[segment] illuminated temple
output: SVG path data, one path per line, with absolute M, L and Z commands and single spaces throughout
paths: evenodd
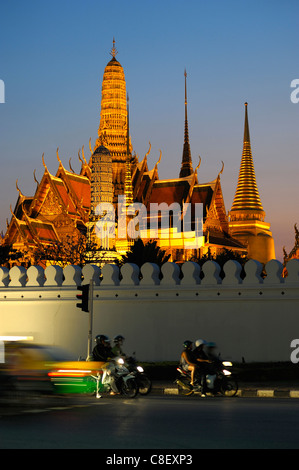
M 170 260 L 180 262 L 199 257 L 208 253 L 215 255 L 226 249 L 242 255 L 259 256 L 261 261 L 273 258 L 274 246 L 269 227 L 264 221 L 265 214 L 261 205 L 256 186 L 249 137 L 249 131 L 246 105 L 244 148 L 236 196 L 230 214 L 226 212 L 221 185 L 222 169 L 212 182 L 202 183 L 199 173 L 200 161 L 193 164 L 189 141 L 187 107 L 187 75 L 185 71 L 185 114 L 182 162 L 175 179 L 159 179 L 158 168 L 162 155 L 161 151 L 154 165 L 149 166 L 148 157 L 151 150 L 151 144 L 147 153 L 140 161 L 133 150 L 129 125 L 129 104 L 123 67 L 116 58 L 117 52 L 113 40 L 112 57 L 105 69 L 103 77 L 100 121 L 97 140 L 94 145 L 89 141 L 90 156 L 86 158 L 83 146 L 78 155 L 82 169 L 77 173 L 73 170 L 69 160 L 69 169 L 65 168 L 57 151 L 58 168 L 55 176 L 49 172 L 43 155 L 44 175 L 38 183 L 33 197 L 23 195 L 17 183 L 19 194 L 3 243 L 27 254 L 27 261 L 35 265 L 34 252 L 41 247 L 45 248 L 64 242 L 68 237 L 79 238 L 82 234 L 96 243 L 100 253 L 105 253 L 105 262 L 110 262 L 127 251 L 134 241 L 128 234 L 120 234 L 118 206 L 120 196 L 125 202 L 121 210 L 125 210 L 133 203 L 142 203 L 146 210 L 146 222 L 140 235 L 144 242 L 156 238 L 160 246 L 171 256 Z M 161 219 L 157 221 L 155 238 L 149 228 L 151 214 L 150 209 L 153 204 L 159 205 L 165 203 L 169 206 L 175 203 L 181 207 L 188 202 L 191 208 L 191 225 L 182 235 L 172 223 L 169 213 L 170 227 L 168 237 L 162 236 Z M 99 238 L 96 234 L 97 222 L 104 216 L 96 212 L 99 203 L 113 203 L 116 212 L 115 237 L 109 237 L 109 223 L 106 228 L 106 237 Z M 197 202 L 202 205 L 202 231 L 198 233 L 194 219 L 194 208 Z M 128 223 L 134 216 L 124 212 Z M 86 260 L 97 261 L 92 254 Z M 273 254 L 267 244 L 273 246 Z M 246 203 L 253 200 L 253 206 Z

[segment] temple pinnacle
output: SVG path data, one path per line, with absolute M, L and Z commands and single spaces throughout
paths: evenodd
M 250 142 L 249 126 L 248 121 L 248 115 L 247 111 L 248 103 L 246 102 L 244 103 L 245 107 L 245 115 L 244 132 L 244 142 Z
M 192 160 L 189 139 L 188 125 L 187 108 L 187 75 L 186 68 L 184 73 L 185 79 L 185 123 L 184 138 L 184 142 L 182 160 L 181 168 L 179 178 L 185 177 L 190 175 L 193 173 Z
M 113 38 L 113 46 L 110 53 L 111 54 L 113 58 L 115 58 L 118 52 L 115 46 L 115 38 Z

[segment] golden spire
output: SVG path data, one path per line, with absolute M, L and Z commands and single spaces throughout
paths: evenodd
M 188 122 L 187 113 L 187 76 L 186 69 L 184 73 L 185 79 L 185 123 L 184 138 L 184 142 L 182 160 L 181 168 L 179 178 L 188 176 L 192 174 L 193 173 L 192 162 L 190 146 L 189 141 Z
M 251 148 L 247 108 L 249 103 L 245 102 L 245 117 L 244 130 L 243 149 L 238 181 L 235 195 L 232 207 L 230 212 L 231 220 L 245 219 L 256 219 L 263 220 L 265 215 L 261 202 L 257 186 Z

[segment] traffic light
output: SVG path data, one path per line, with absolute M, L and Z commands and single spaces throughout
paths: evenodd
M 90 285 L 88 284 L 84 284 L 86 285 L 78 286 L 77 289 L 78 290 L 82 291 L 82 294 L 78 294 L 76 295 L 77 299 L 81 300 L 81 303 L 77 303 L 76 306 L 76 307 L 81 309 L 82 311 L 89 312 L 89 289 Z

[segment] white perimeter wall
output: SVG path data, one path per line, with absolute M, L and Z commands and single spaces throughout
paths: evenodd
M 289 361 L 292 350 L 290 344 L 293 339 L 299 338 L 299 260 L 292 260 L 287 264 L 288 277 L 282 278 L 282 264 L 274 259 L 266 265 L 266 278 L 261 278 L 262 265 L 252 259 L 245 264 L 246 277 L 242 281 L 240 277 L 241 267 L 236 261 L 228 261 L 224 267 L 225 277 L 222 281 L 219 276 L 220 268 L 215 262 L 209 261 L 201 267 L 205 277 L 200 280 L 200 267 L 189 261 L 180 268 L 172 262 L 162 266 L 163 279 L 159 280 L 160 269 L 156 265 L 147 263 L 141 267 L 142 280 L 139 281 L 139 268 L 132 264 L 126 264 L 120 269 L 114 265 L 105 265 L 101 272 L 96 266 L 88 265 L 82 269 L 77 266 L 68 266 L 63 270 L 57 266 L 51 266 L 45 269 L 35 266 L 28 268 L 13 267 L 10 271 L 0 267 L 0 336 L 11 335 L 33 336 L 36 343 L 59 346 L 71 351 L 77 357 L 87 357 L 89 314 L 76 309 L 78 285 L 94 281 L 93 323 L 93 336 L 102 333 L 113 338 L 117 333 L 126 336 L 125 351 L 130 355 L 134 350 L 140 361 L 175 361 L 179 358 L 183 341 L 187 339 L 194 341 L 198 338 L 216 342 L 223 358 L 239 361 L 244 357 L 246 361 Z

